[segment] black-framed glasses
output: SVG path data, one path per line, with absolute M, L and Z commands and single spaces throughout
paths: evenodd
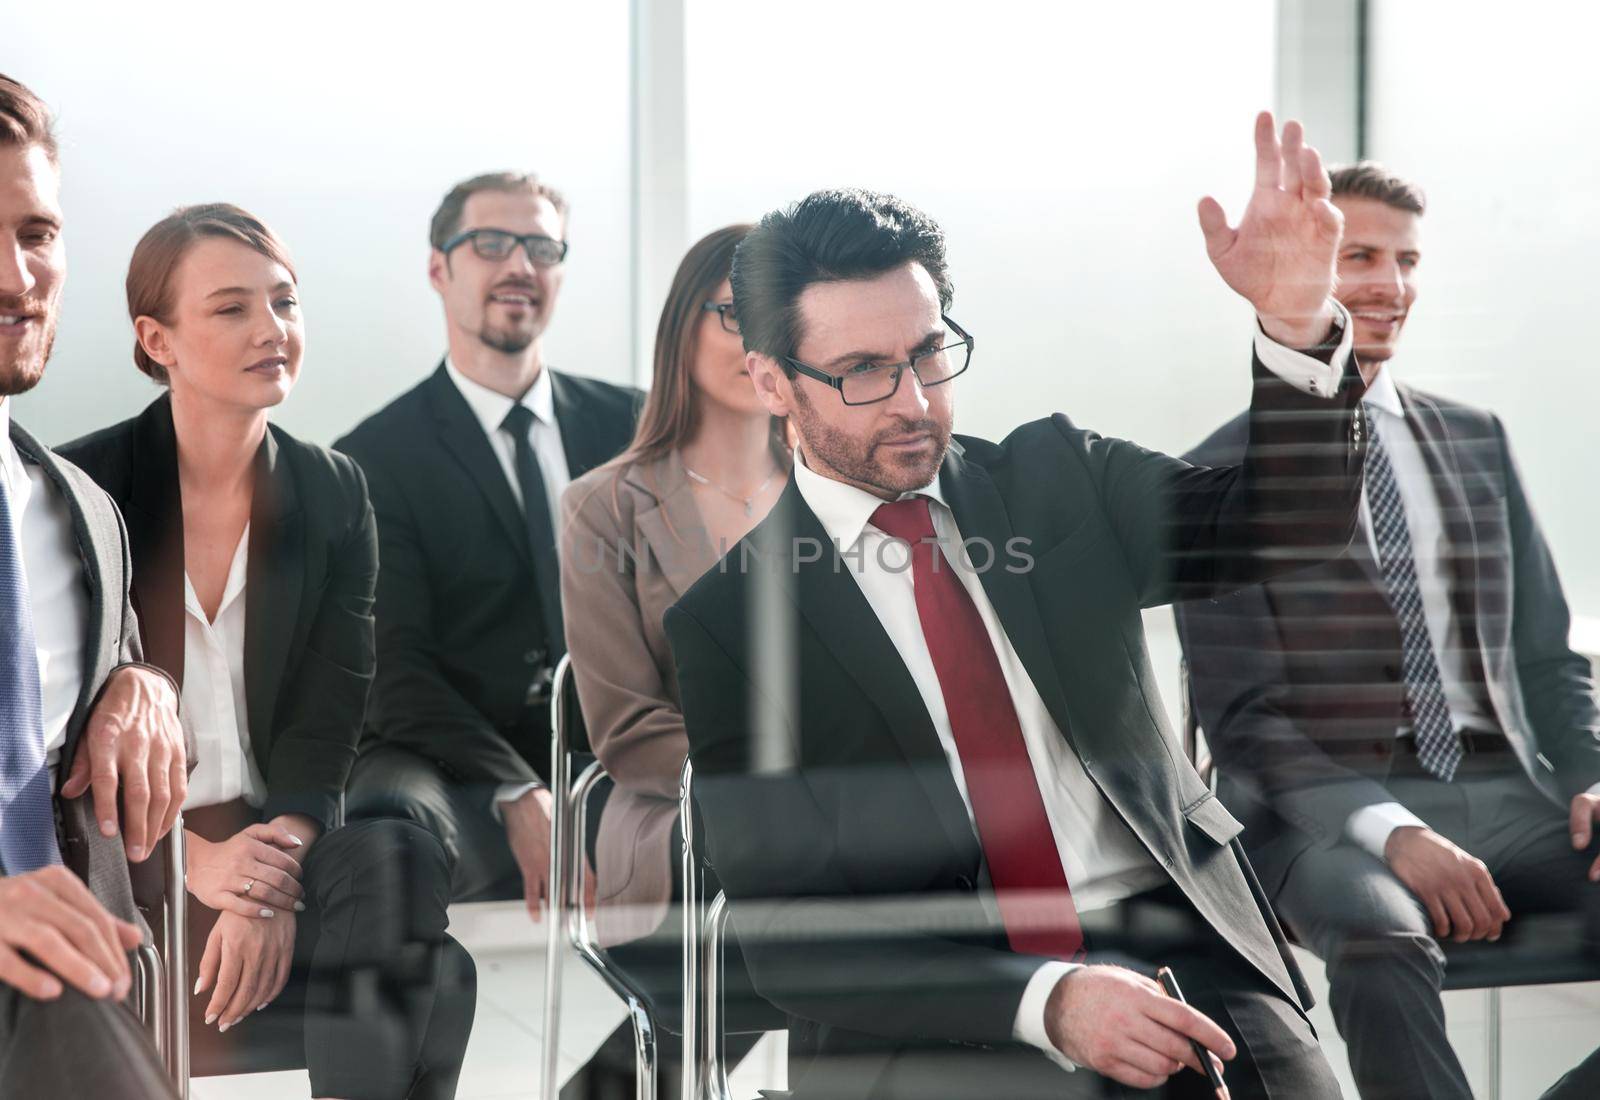
M 704 312 L 714 312 L 718 314 L 721 326 L 726 333 L 737 335 L 741 333 L 734 302 L 726 302 L 706 301 L 701 307 Z
M 475 253 L 482 259 L 496 262 L 505 260 L 519 244 L 524 249 L 531 263 L 537 266 L 550 266 L 561 263 L 567 254 L 568 243 L 540 234 L 521 235 L 498 229 L 470 229 L 458 233 L 445 242 L 441 251 L 447 255 L 462 244 L 470 242 Z
M 851 366 L 835 376 L 790 357 L 783 357 L 783 361 L 799 373 L 835 388 L 846 405 L 864 405 L 888 400 L 897 390 L 902 376 L 909 367 L 923 389 L 948 382 L 969 369 L 975 338 L 946 315 L 940 316 L 949 330 L 934 348 L 921 352 L 902 363 L 863 363 Z

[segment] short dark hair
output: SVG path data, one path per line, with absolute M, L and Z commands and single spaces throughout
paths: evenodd
M 48 107 L 28 87 L 0 72 L 0 146 L 41 146 L 53 165 L 58 163 L 59 150 L 54 131 L 54 118 Z
M 1332 197 L 1348 196 L 1376 200 L 1396 209 L 1419 215 L 1424 215 L 1426 204 L 1425 194 L 1420 187 L 1391 173 L 1380 164 L 1373 161 L 1361 161 L 1354 164 L 1335 168 L 1330 173 Z
M 949 310 L 954 291 L 947 268 L 944 233 L 934 219 L 896 196 L 859 189 L 835 189 L 815 192 L 788 207 L 768 213 L 735 250 L 730 280 L 745 349 L 775 358 L 791 373 L 783 358 L 794 354 L 802 338 L 798 302 L 803 290 L 815 283 L 875 277 L 911 262 L 921 263 L 937 288 L 942 310 Z
M 445 243 L 460 230 L 465 204 L 473 194 L 483 191 L 526 192 L 540 196 L 551 202 L 562 222 L 564 234 L 568 211 L 567 201 L 559 191 L 542 181 L 535 174 L 503 171 L 483 174 L 458 183 L 444 197 L 432 218 L 429 235 L 430 243 L 434 249 L 442 250 Z

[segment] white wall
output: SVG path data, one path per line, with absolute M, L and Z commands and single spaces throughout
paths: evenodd
M 1371 154 L 1427 189 L 1430 207 L 1423 221 L 1419 297 L 1394 366 L 1398 377 L 1424 388 L 1496 410 L 1507 425 L 1527 486 L 1577 611 L 1600 615 L 1600 510 L 1595 503 L 1595 414 L 1600 402 L 1600 373 L 1595 367 L 1600 216 L 1600 77 L 1593 46 L 1600 34 L 1600 8 L 1557 0 L 1524 0 L 1513 8 L 1483 0 L 1417 3 L 1411 0 L 1378 0 L 1373 6 Z
M 286 240 L 298 262 L 309 349 L 301 382 L 275 419 L 312 441 L 327 442 L 433 369 L 445 347 L 437 298 L 426 282 L 427 224 L 440 198 L 458 179 L 501 167 L 536 170 L 567 192 L 573 206 L 569 271 L 547 345 L 553 364 L 580 373 L 628 381 L 628 5 L 626 0 L 455 0 L 447 5 L 363 5 L 295 0 L 255 6 L 163 0 L 159 5 L 59 0 L 6 12 L 0 69 L 30 85 L 57 110 L 62 141 L 69 277 L 56 353 L 41 388 L 18 402 L 18 419 L 53 443 L 136 413 L 157 391 L 133 367 L 122 283 L 133 245 L 147 228 L 176 205 L 200 201 L 235 201 L 263 217 Z
M 689 223 L 692 235 L 758 215 L 819 187 L 850 185 L 897 192 L 939 219 L 948 233 L 956 295 L 952 315 L 978 337 L 972 372 L 958 382 L 958 431 L 994 435 L 1049 412 L 1065 410 L 1081 424 L 1167 449 L 1185 449 L 1248 400 L 1250 313 L 1210 269 L 1193 209 L 1208 190 L 1237 216 L 1253 178 L 1252 119 L 1273 99 L 1275 24 L 1272 0 L 1206 4 L 1170 0 L 1124 5 L 926 0 L 814 0 L 804 5 L 745 0 L 687 0 Z

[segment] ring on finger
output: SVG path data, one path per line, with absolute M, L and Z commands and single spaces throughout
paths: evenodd
M 244 888 L 244 893 L 248 895 L 250 894 L 256 881 L 257 880 L 251 879 L 246 881 Z

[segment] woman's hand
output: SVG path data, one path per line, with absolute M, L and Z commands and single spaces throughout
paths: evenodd
M 296 855 L 305 842 L 278 823 L 251 824 L 225 841 L 213 843 L 188 832 L 187 886 L 191 894 L 210 908 L 250 919 L 272 918 L 275 911 L 303 911 L 302 865 Z
M 218 1021 L 221 1033 L 272 1001 L 283 989 L 291 970 L 296 924 L 293 913 L 280 913 L 265 920 L 223 911 L 210 934 L 199 967 L 199 975 L 194 992 L 196 997 L 209 988 L 214 990 L 205 1012 L 205 1025 Z

